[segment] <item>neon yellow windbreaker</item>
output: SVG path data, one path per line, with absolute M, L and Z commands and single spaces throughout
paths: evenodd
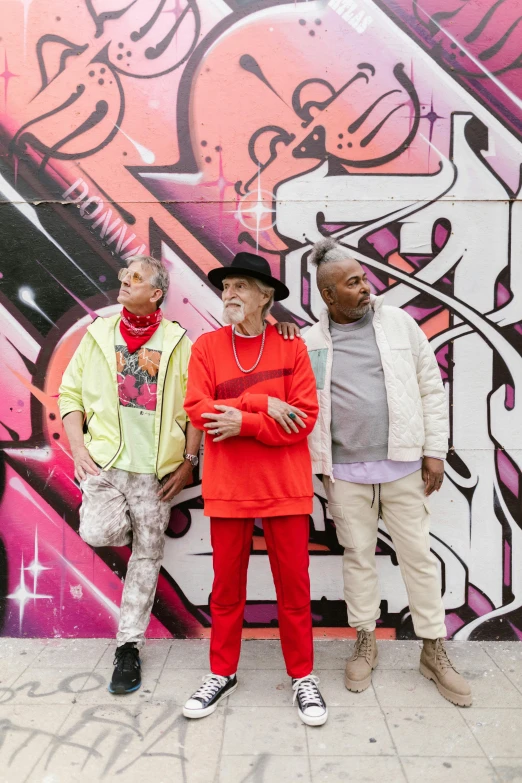
M 85 431 L 84 442 L 93 460 L 104 469 L 109 469 L 121 453 L 123 446 L 116 372 L 116 360 L 114 336 L 115 329 L 120 319 L 119 315 L 106 318 L 97 318 L 89 327 L 64 373 L 59 391 L 59 406 L 62 419 L 69 413 L 78 410 L 85 415 Z M 164 318 L 160 326 L 163 330 L 163 346 L 157 381 L 157 405 L 154 423 L 156 474 L 159 479 L 175 470 L 183 461 L 187 417 L 183 407 L 187 384 L 187 374 L 191 343 L 181 326 Z

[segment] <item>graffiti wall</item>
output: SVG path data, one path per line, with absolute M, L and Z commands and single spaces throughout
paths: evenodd
M 276 319 L 292 320 L 304 329 L 317 320 L 320 304 L 308 258 L 312 243 L 329 234 L 341 240 L 366 267 L 374 291 L 412 315 L 430 339 L 444 377 L 451 423 L 451 445 L 443 490 L 433 501 L 432 548 L 440 564 L 449 633 L 458 639 L 522 639 L 522 401 L 522 19 L 519 0 L 290 0 L 2 0 L 0 51 L 0 433 L 2 453 L 0 515 L 0 633 L 15 636 L 114 636 L 129 549 L 91 549 L 78 537 L 79 492 L 56 402 L 62 372 L 93 316 L 115 313 L 119 270 L 129 256 L 147 251 L 163 258 L 172 279 L 165 314 L 183 323 L 192 339 L 221 325 L 221 303 L 204 276 L 211 267 L 228 264 L 239 249 L 259 251 L 291 290 L 291 298 L 272 312 Z M 166 551 L 149 636 L 207 636 L 212 571 L 209 536 L 197 480 L 176 499 L 167 533 Z M 313 612 L 318 634 L 346 634 L 339 546 L 318 479 L 310 535 Z M 261 637 L 277 634 L 275 597 L 260 524 L 253 541 L 244 634 Z M 384 527 L 379 532 L 378 563 L 382 587 L 382 634 L 404 638 L 413 635 L 406 594 L 391 541 Z

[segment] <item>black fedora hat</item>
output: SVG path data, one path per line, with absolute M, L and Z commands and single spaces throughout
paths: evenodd
M 209 281 L 219 290 L 223 291 L 223 280 L 227 277 L 233 276 L 236 277 L 246 276 L 258 279 L 275 289 L 274 297 L 275 301 L 280 301 L 286 299 L 290 294 L 288 288 L 276 278 L 271 275 L 270 265 L 266 259 L 257 255 L 247 252 L 239 252 L 234 258 L 230 266 L 214 268 L 208 274 Z

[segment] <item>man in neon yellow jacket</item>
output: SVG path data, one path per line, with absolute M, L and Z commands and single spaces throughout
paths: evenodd
M 164 533 L 170 517 L 171 500 L 188 483 L 196 462 L 202 434 L 189 423 L 183 409 L 191 344 L 180 324 L 163 319 L 160 306 L 168 290 L 169 274 L 161 262 L 147 256 L 137 256 L 129 259 L 127 268 L 120 271 L 121 286 L 118 300 L 123 306 L 121 314 L 107 318 L 98 318 L 89 327 L 63 375 L 59 399 L 60 411 L 74 461 L 76 479 L 80 482 L 83 498 L 80 510 L 80 535 L 91 547 L 132 545 L 122 599 L 114 669 L 109 691 L 120 694 L 137 690 L 141 684 L 141 667 L 139 652 L 149 620 L 164 548 Z

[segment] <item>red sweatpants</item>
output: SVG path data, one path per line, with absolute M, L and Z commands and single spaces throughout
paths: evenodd
M 279 625 L 282 650 L 289 676 L 299 678 L 311 674 L 313 667 L 313 646 L 310 595 L 308 539 L 309 523 L 307 515 L 272 517 L 263 520 L 264 535 L 277 596 Z M 210 665 L 212 673 L 228 677 L 237 671 L 240 651 L 247 582 L 247 574 L 254 524 L 254 519 L 237 519 L 211 518 L 211 539 L 213 550 L 214 579 L 210 604 L 212 620 L 210 648 Z

